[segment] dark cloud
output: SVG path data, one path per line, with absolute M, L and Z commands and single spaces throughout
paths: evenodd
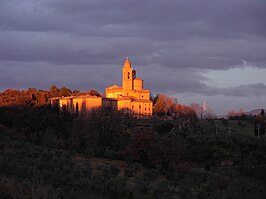
M 139 1 L 117 0 L 113 1 L 101 0 L 88 1 L 82 0 L 48 0 L 36 1 L 32 0 L 18 1 L 12 1 L 2 0 L 0 10 L 1 50 L 0 60 L 25 61 L 42 61 L 55 63 L 76 64 L 91 64 L 116 63 L 122 55 L 128 54 L 133 57 L 137 56 L 143 65 L 150 64 L 151 60 L 155 63 L 160 64 L 164 67 L 183 68 L 204 68 L 221 69 L 235 67 L 241 64 L 241 60 L 244 59 L 255 64 L 259 67 L 265 67 L 266 59 L 264 55 L 266 48 L 265 38 L 266 32 L 265 14 L 266 2 L 262 0 L 251 1 L 247 0 L 234 0 L 229 2 L 208 0 L 203 2 L 195 0 L 187 1 L 159 0 Z
M 255 84 L 251 84 L 243 85 L 235 87 L 231 87 L 226 89 L 219 89 L 222 91 L 219 93 L 223 94 L 227 96 L 232 96 L 243 97 L 258 96 L 256 97 L 266 96 L 266 85 L 262 83 L 257 83 Z
M 155 92 L 165 92 L 170 94 L 183 93 L 199 93 L 203 95 L 250 96 L 250 95 L 263 96 L 264 83 L 250 84 L 229 88 L 213 88 L 206 84 L 202 71 L 207 69 L 214 70 L 224 70 L 243 66 L 243 60 L 251 67 L 266 68 L 266 11 L 266 0 L 234 0 L 228 1 L 208 0 L 204 1 L 192 0 L 133 0 L 89 0 L 22 0 L 0 0 L 0 87 L 3 89 L 7 87 L 48 87 L 52 84 L 67 85 L 85 90 L 94 88 L 102 90 L 113 82 L 120 83 L 120 77 L 117 73 L 120 69 L 126 56 L 129 56 L 134 64 L 139 67 L 140 72 L 145 80 L 145 84 Z
M 25 89 L 29 87 L 35 87 L 45 89 L 49 88 L 53 84 L 60 86 L 58 87 L 66 86 L 73 89 L 79 89 L 84 91 L 91 89 L 96 89 L 103 93 L 105 87 L 115 84 L 121 84 L 120 75 L 121 66 L 107 65 L 97 65 L 93 67 L 86 65 L 55 65 L 43 62 L 28 62 L 24 63 L 18 62 L 2 62 L 0 65 L 0 76 L 1 80 L 3 80 L 5 84 L 10 85 L 9 87 Z M 5 89 L 7 86 L 0 84 L 0 90 Z
M 138 71 L 140 70 L 142 76 L 144 80 L 144 85 L 152 90 L 156 93 L 162 92 L 167 93 L 174 95 L 175 93 L 194 94 L 200 94 L 206 96 L 214 96 L 219 95 L 235 97 L 266 97 L 266 84 L 262 83 L 245 84 L 243 85 L 230 87 L 226 88 L 220 87 L 215 87 L 207 84 L 208 78 L 192 70 L 173 71 L 169 68 L 163 68 L 159 66 L 154 65 L 143 68 L 137 67 Z M 156 82 L 154 85 L 154 80 Z
M 265 97 L 266 95 L 266 85 L 262 83 L 257 83 L 255 84 L 249 84 L 232 87 L 227 88 L 223 88 L 211 87 L 207 86 L 203 89 L 202 90 L 198 89 L 194 91 L 193 90 L 190 92 L 203 94 L 206 96 L 212 96 L 221 95 L 235 97 Z

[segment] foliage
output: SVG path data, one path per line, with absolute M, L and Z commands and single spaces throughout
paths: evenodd
M 176 104 L 174 114 L 177 109 L 180 117 L 176 117 L 174 121 L 165 121 L 158 118 L 154 120 L 149 120 L 129 118 L 122 118 L 119 112 L 108 109 L 94 109 L 87 115 L 77 115 L 66 112 L 60 112 L 58 108 L 49 105 L 39 106 L 34 105 L 12 106 L 5 106 L 0 108 L 0 198 L 99 198 L 207 198 L 265 198 L 266 192 L 264 188 L 266 184 L 266 177 L 265 172 L 266 166 L 266 139 L 263 135 L 259 140 L 253 135 L 253 124 L 248 120 L 243 119 L 233 120 L 200 120 L 192 123 L 193 117 L 196 121 L 195 112 L 190 108 Z M 265 121 L 258 117 L 257 121 Z
M 92 90 L 88 91 L 88 94 L 94 96 L 98 96 L 96 97 L 102 96 L 95 90 Z
M 192 123 L 195 123 L 197 120 L 197 115 L 195 111 L 191 108 L 187 106 L 179 104 L 176 104 L 175 107 L 175 112 L 174 112 L 176 116 L 179 116 L 177 117 L 184 121 L 188 121 Z
M 154 105 L 154 113 L 161 116 L 164 115 L 171 115 L 174 109 L 175 102 L 174 99 L 170 97 L 163 94 L 159 94 L 157 97 L 156 102 Z
M 202 106 L 201 108 L 201 105 L 196 103 L 192 103 L 190 106 L 190 107 L 194 112 L 195 110 L 195 112 L 200 119 L 203 119 L 204 110 Z
M 55 85 L 51 86 L 49 90 L 39 90 L 35 88 L 29 88 L 26 90 L 7 89 L 0 93 L 0 107 L 3 106 L 39 106 L 44 105 L 48 103 L 49 98 L 55 97 L 68 96 L 72 95 L 73 93 L 69 88 L 63 87 L 60 89 L 59 89 Z M 78 91 L 75 91 L 74 94 L 78 94 Z
M 57 108 L 50 105 L 40 106 L 41 107 L 30 108 L 23 106 L 4 107 L 0 107 L 0 123 L 10 128 L 14 128 L 21 135 L 30 140 L 37 143 L 42 142 L 42 137 L 46 135 L 46 133 L 51 132 L 55 134 L 57 139 L 67 139 L 69 135 L 69 130 L 72 124 L 73 116 L 67 112 L 60 112 Z
M 264 111 L 262 108 L 261 114 L 257 115 L 255 119 L 254 129 L 254 133 L 256 136 L 260 136 L 265 134 L 265 116 Z
M 125 152 L 127 156 L 133 157 L 132 158 L 132 159 L 140 162 L 150 167 L 154 167 L 156 165 L 161 165 L 164 169 L 168 170 L 167 169 L 174 166 L 175 162 L 175 157 L 173 153 L 170 148 L 164 145 L 160 140 L 158 134 L 150 130 L 144 130 L 140 132 L 136 132 L 132 137 L 132 142 L 127 148 Z
M 160 134 L 163 134 L 168 132 L 173 129 L 174 125 L 172 123 L 168 122 L 164 122 L 164 123 L 159 124 L 155 126 L 154 125 L 154 130 Z
M 191 107 L 180 104 L 178 104 L 174 98 L 167 96 L 163 94 L 158 94 L 160 95 L 157 95 L 154 101 L 155 101 L 154 108 L 154 114 L 160 117 L 167 116 L 171 116 L 174 120 L 178 120 L 183 121 L 194 123 L 197 121 L 197 115 L 195 110 Z

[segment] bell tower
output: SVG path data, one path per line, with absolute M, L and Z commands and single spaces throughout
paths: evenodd
M 127 58 L 129 57 L 127 57 L 122 70 L 122 89 L 125 90 L 133 90 L 133 81 L 135 77 L 135 72 L 131 66 L 130 60 Z

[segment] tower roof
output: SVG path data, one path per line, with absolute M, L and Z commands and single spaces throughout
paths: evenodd
M 131 68 L 131 64 L 129 58 L 127 57 L 124 64 L 124 68 Z

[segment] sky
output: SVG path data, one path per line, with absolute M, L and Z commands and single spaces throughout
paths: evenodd
M 103 93 L 105 88 L 114 84 L 121 85 L 121 69 L 126 58 L 128 56 L 139 78 L 144 79 L 144 86 L 154 94 L 163 93 L 177 98 L 180 103 L 188 105 L 195 103 L 203 104 L 204 99 L 215 114 L 225 114 L 232 110 L 237 111 L 241 108 L 248 111 L 258 108 L 266 108 L 266 0 L 144 0 L 15 0 L 0 0 L 0 91 L 8 88 L 25 89 L 31 87 L 42 89 L 49 89 L 51 85 L 63 86 L 84 91 L 93 89 Z

